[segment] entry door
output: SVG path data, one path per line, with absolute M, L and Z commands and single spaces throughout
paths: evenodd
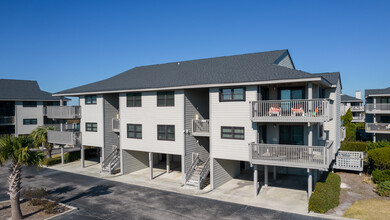
M 304 143 L 304 126 L 298 125 L 280 125 L 279 128 L 279 144 L 298 145 L 303 145 Z
M 265 125 L 259 125 L 258 128 L 258 142 L 261 144 L 266 144 L 267 142 L 267 126 Z

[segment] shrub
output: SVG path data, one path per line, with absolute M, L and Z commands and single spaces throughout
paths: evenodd
M 21 196 L 29 200 L 32 199 L 40 199 L 47 198 L 49 195 L 48 191 L 44 188 L 25 188 L 27 189 L 23 190 Z
M 361 151 L 366 152 L 366 150 L 368 146 L 368 144 L 364 142 L 346 142 L 341 144 L 340 150 L 345 151 Z
M 376 189 L 378 194 L 381 196 L 390 197 L 390 181 L 387 181 L 383 182 L 377 185 Z
M 65 159 L 66 164 L 67 163 L 70 162 L 75 161 L 81 158 L 80 153 L 80 151 L 71 151 L 73 152 L 69 152 L 64 155 Z
M 51 166 L 56 164 L 60 164 L 61 162 L 61 157 L 55 157 L 51 158 L 45 158 L 44 162 L 42 163 L 47 166 Z
M 368 157 L 371 169 L 372 168 L 376 168 L 381 170 L 390 169 L 390 147 L 382 147 L 384 148 L 379 148 L 368 151 Z
M 376 143 L 372 142 L 368 142 L 367 151 L 374 149 L 382 148 L 387 147 L 389 147 L 390 146 L 390 142 L 389 142 L 386 140 L 381 140 L 383 141 L 374 142 Z
M 378 184 L 386 181 L 390 181 L 390 170 L 382 170 L 384 171 L 376 169 L 371 173 L 373 174 L 371 174 L 374 181 L 374 182 Z
M 320 177 L 320 179 L 317 183 L 314 191 L 310 197 L 309 202 L 309 211 L 313 211 L 317 213 L 324 213 L 333 208 L 339 206 L 340 190 L 341 178 L 337 174 L 326 172 Z

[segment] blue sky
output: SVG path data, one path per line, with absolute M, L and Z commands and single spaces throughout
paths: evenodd
M 297 68 L 311 73 L 341 71 L 344 93 L 353 95 L 355 90 L 371 88 L 384 88 L 390 86 L 389 68 L 390 28 L 390 1 L 213 1 L 94 1 L 81 0 L 14 1 L 0 0 L 0 78 L 26 79 L 37 80 L 42 88 L 50 92 L 55 92 L 107 78 L 137 66 L 219 56 L 231 55 L 281 49 L 288 49 Z

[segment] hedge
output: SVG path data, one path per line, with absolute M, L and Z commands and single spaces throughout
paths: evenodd
M 379 148 L 371 150 L 368 151 L 368 157 L 371 169 L 375 168 L 378 169 L 383 170 L 390 169 L 390 147 L 382 147 L 384 148 Z
M 374 182 L 378 184 L 386 181 L 390 181 L 390 170 L 382 170 L 384 171 L 377 169 L 376 169 L 372 172 L 371 176 L 372 174 L 372 180 L 373 178 Z
M 71 162 L 76 160 L 80 159 L 80 151 L 71 151 L 73 152 L 68 152 L 64 154 L 64 159 L 65 163 Z M 51 158 L 46 158 L 43 164 L 47 166 L 51 166 L 56 164 L 60 164 L 61 162 L 61 157 L 60 155 L 56 155 Z
M 376 189 L 377 193 L 381 196 L 390 197 L 390 181 L 387 181 L 383 182 L 377 185 Z
M 368 144 L 364 142 L 346 142 L 341 144 L 340 150 L 345 151 L 361 151 L 366 152 L 366 150 L 368 146 Z
M 310 197 L 309 202 L 309 211 L 313 211 L 317 213 L 324 213 L 333 208 L 339 206 L 340 192 L 341 177 L 333 173 L 326 172 L 321 175 L 320 179 L 317 183 L 314 191 Z
M 383 141 L 374 142 L 376 143 L 372 142 L 368 142 L 367 151 L 374 149 L 382 148 L 387 147 L 389 147 L 390 146 L 390 142 L 389 142 L 386 140 L 381 140 Z

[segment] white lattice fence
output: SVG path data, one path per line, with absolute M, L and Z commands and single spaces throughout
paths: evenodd
M 363 171 L 363 152 L 347 151 L 339 151 L 337 156 L 336 158 L 336 162 L 334 166 L 334 168 L 339 169 L 349 170 L 356 171 Z

